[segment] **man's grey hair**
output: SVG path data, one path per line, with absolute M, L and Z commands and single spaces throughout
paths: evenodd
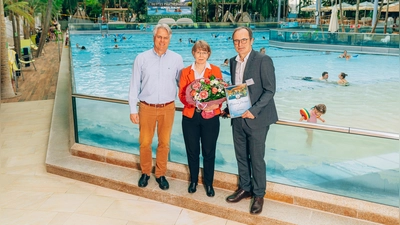
M 166 24 L 157 24 L 154 29 L 153 32 L 153 36 L 155 36 L 159 28 L 160 29 L 165 29 L 168 33 L 171 39 L 172 35 L 172 31 L 170 27 Z
M 242 26 L 240 27 L 235 28 L 235 29 L 232 34 L 232 40 L 234 35 L 237 31 L 238 31 L 243 29 L 248 31 L 249 37 L 251 41 L 253 38 L 253 33 L 251 29 L 252 28 Z

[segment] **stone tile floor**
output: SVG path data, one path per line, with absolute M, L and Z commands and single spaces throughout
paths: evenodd
M 0 113 L 1 117 L 0 160 L 0 224 L 5 225 L 12 224 L 18 225 L 27 224 L 50 225 L 80 225 L 100 224 L 108 225 L 113 224 L 117 225 L 150 224 L 211 224 L 232 225 L 240 223 L 216 217 L 136 196 L 47 173 L 45 167 L 45 160 L 54 100 L 42 100 L 1 104 Z

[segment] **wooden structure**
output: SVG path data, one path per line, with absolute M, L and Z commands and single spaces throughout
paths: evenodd
M 104 12 L 107 20 L 107 22 L 125 22 L 126 15 L 126 11 L 128 11 L 128 8 L 104 8 Z

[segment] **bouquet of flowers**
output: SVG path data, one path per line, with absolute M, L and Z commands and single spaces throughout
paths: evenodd
M 204 111 L 205 108 L 211 106 L 215 105 L 219 105 L 225 101 L 226 101 L 226 94 L 224 88 L 229 84 L 221 79 L 217 78 L 213 75 L 209 78 L 203 78 L 195 80 L 187 86 L 186 91 L 186 101 L 190 104 L 196 106 L 197 110 L 203 110 L 201 114 L 203 118 L 208 119 L 214 117 L 214 110 L 208 111 Z

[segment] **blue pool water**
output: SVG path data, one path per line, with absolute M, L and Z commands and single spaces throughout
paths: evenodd
M 399 107 L 397 95 L 399 82 L 399 56 L 372 55 L 362 54 L 347 61 L 337 57 L 339 52 L 302 51 L 281 49 L 268 46 L 268 32 L 254 32 L 255 41 L 253 47 L 256 51 L 265 46 L 268 54 L 272 57 L 275 65 L 277 81 L 277 91 L 276 95 L 280 119 L 299 120 L 298 108 L 309 108 L 318 103 L 323 103 L 327 105 L 328 110 L 325 116 L 328 124 L 392 132 L 398 133 L 399 122 L 397 114 Z M 72 35 L 71 40 L 72 47 L 77 43 L 89 47 L 85 52 L 73 47 L 72 52 L 75 77 L 75 85 L 77 93 L 121 99 L 127 99 L 129 83 L 134 59 L 136 55 L 152 47 L 152 32 L 148 32 L 120 34 L 114 44 L 114 35 L 105 38 L 100 35 Z M 220 66 L 226 58 L 232 57 L 236 54 L 231 41 L 227 40 L 232 32 L 208 31 L 199 33 L 179 32 L 173 32 L 170 48 L 183 56 L 185 66 L 190 65 L 193 61 L 191 50 L 192 45 L 188 43 L 188 39 L 206 40 L 212 46 L 212 53 L 209 62 Z M 301 80 L 303 76 L 320 77 L 323 71 L 329 71 L 329 83 L 312 82 Z M 350 86 L 342 87 L 334 84 L 337 80 L 340 72 L 347 72 Z M 226 79 L 230 80 L 228 67 L 221 67 Z M 112 49 L 117 43 L 120 49 Z M 128 40 L 121 40 L 123 34 Z M 215 39 L 213 35 L 219 35 Z
M 327 112 L 323 117 L 327 124 L 398 133 L 400 125 L 399 114 L 399 58 L 392 56 L 359 54 L 359 56 L 348 61 L 338 58 L 339 52 L 330 52 L 287 50 L 269 47 L 267 32 L 256 31 L 253 49 L 258 50 L 262 47 L 266 47 L 267 53 L 274 61 L 277 80 L 277 92 L 275 97 L 278 110 L 279 118 L 297 121 L 300 117 L 299 108 L 309 108 L 316 104 L 323 103 L 327 105 Z M 315 130 L 312 145 L 306 143 L 307 133 L 301 128 L 273 126 L 268 136 L 266 157 L 267 165 L 267 176 L 270 181 L 342 195 L 390 205 L 398 205 L 399 171 L 399 149 L 398 142 L 394 141 Z M 152 33 L 148 32 L 125 33 L 126 40 L 116 39 L 120 49 L 114 49 L 114 34 L 104 38 L 100 34 L 71 34 L 71 46 L 75 88 L 76 93 L 127 100 L 133 61 L 138 53 L 152 48 Z M 85 144 L 138 154 L 138 128 L 129 121 L 129 110 L 127 105 L 77 99 L 77 121 L 79 141 Z M 209 62 L 219 66 L 226 59 L 236 55 L 231 41 L 227 40 L 232 32 L 206 31 L 193 33 L 175 30 L 169 48 L 183 55 L 185 67 L 193 62 L 190 45 L 187 38 L 207 40 L 213 51 Z M 232 173 L 237 173 L 230 129 L 229 120 L 221 120 L 221 133 L 218 140 L 216 166 L 217 170 Z M 181 128 L 181 113 L 177 111 L 171 142 L 171 162 L 187 163 Z M 304 76 L 319 77 L 324 70 L 329 72 L 331 82 L 325 83 L 306 81 L 299 79 Z M 347 73 L 350 86 L 338 86 L 334 82 L 341 71 Z M 74 47 L 76 43 L 86 46 L 88 50 L 83 51 Z M 228 67 L 221 67 L 221 71 L 229 71 Z M 229 75 L 225 74 L 225 79 L 230 79 Z

